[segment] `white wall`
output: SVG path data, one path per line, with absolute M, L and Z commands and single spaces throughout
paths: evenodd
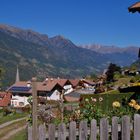
M 17 96 L 19 95 L 13 96 L 12 94 L 11 105 L 14 107 L 23 107 L 29 104 L 27 101 L 28 97 L 24 96 Z M 23 104 L 24 105 L 21 104 L 22 102 Z
M 46 98 L 49 100 L 60 100 L 60 92 L 56 90 L 50 95 L 52 96 Z

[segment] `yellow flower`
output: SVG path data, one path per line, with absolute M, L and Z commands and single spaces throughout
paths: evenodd
M 140 82 L 136 83 L 134 83 L 133 86 L 140 86 Z
M 112 104 L 113 107 L 119 108 L 120 107 L 120 103 L 118 101 L 114 101 Z
M 136 101 L 133 99 L 129 102 L 132 103 L 134 105 L 136 105 Z
M 134 107 L 134 104 L 130 102 L 129 105 L 130 107 Z
M 140 105 L 136 104 L 135 106 L 134 104 L 134 108 L 137 110 L 140 110 Z

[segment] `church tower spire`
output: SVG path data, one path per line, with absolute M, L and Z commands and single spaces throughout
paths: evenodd
M 18 66 L 17 64 L 17 68 L 16 77 L 16 82 L 19 82 L 20 80 L 19 75 L 19 71 Z

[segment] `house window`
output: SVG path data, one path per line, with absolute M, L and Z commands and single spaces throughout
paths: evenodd
M 19 102 L 19 106 L 24 106 L 24 102 Z
M 11 101 L 11 104 L 14 105 L 14 103 L 15 102 Z
M 15 105 L 17 105 L 17 101 L 15 101 Z

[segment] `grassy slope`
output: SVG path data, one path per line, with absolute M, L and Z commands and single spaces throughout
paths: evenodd
M 4 116 L 2 115 L 2 111 L 0 114 L 0 124 L 2 124 L 6 122 L 14 120 L 20 118 L 24 117 L 28 114 L 15 114 Z
M 27 135 L 26 130 L 23 130 L 21 131 L 9 139 L 10 140 L 27 140 Z
M 21 127 L 26 124 L 26 121 L 24 120 L 17 122 L 7 126 L 1 129 L 0 130 L 1 134 L 0 132 L 0 138 L 2 138 L 4 136 L 6 136 L 4 135 L 9 133 L 7 132 L 11 132 L 11 131 L 20 127 Z

